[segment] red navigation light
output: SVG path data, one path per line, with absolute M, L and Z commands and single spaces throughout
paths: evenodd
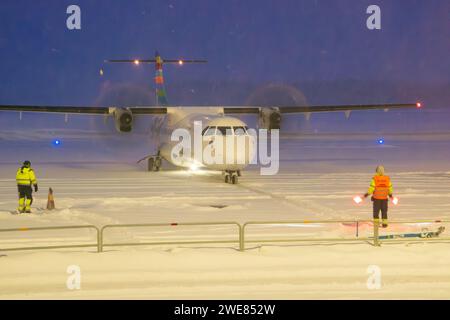
M 423 105 L 419 102 L 418 103 L 417 101 L 416 106 L 419 110 L 422 106 Z

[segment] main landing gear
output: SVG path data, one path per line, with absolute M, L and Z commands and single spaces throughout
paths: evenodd
M 237 184 L 238 182 L 238 177 L 242 176 L 241 175 L 241 171 L 240 170 L 236 171 L 232 171 L 228 170 L 223 172 L 225 183 Z
M 147 167 L 148 171 L 159 171 L 161 167 L 162 160 L 161 156 L 153 156 L 148 158 L 148 165 Z

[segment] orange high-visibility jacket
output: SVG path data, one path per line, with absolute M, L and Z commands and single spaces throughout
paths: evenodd
M 385 176 L 378 175 L 374 176 L 371 182 L 368 192 L 368 194 L 373 194 L 373 198 L 376 199 L 383 200 L 388 199 L 388 196 L 393 194 L 393 189 L 391 181 L 389 176 Z

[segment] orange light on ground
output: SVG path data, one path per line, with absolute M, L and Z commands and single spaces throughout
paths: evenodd
M 419 102 L 417 102 L 416 105 L 417 108 L 421 108 L 422 106 L 423 105 Z
M 135 65 L 139 65 L 140 61 L 138 60 L 134 60 L 134 63 Z
M 183 65 L 184 61 L 183 63 L 183 60 L 179 60 L 178 63 L 179 65 Z

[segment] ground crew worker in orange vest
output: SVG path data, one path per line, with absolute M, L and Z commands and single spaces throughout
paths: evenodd
M 383 166 L 379 165 L 376 169 L 376 174 L 373 178 L 367 193 L 363 197 L 367 197 L 372 194 L 373 208 L 373 213 L 374 223 L 380 224 L 379 216 L 380 210 L 382 214 L 382 227 L 385 228 L 388 226 L 388 219 L 387 215 L 388 211 L 388 198 L 393 198 L 393 187 L 391 182 L 390 177 L 385 175 L 385 171 Z
M 34 191 L 37 192 L 38 190 L 38 186 L 35 174 L 31 166 L 31 161 L 24 161 L 23 165 L 17 170 L 16 176 L 16 180 L 18 187 L 19 198 L 19 202 L 18 213 L 31 213 L 31 205 L 33 200 L 32 195 L 32 186 L 34 186 Z

